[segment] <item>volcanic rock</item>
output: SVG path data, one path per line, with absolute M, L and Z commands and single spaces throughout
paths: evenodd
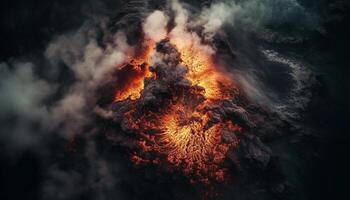
M 245 134 L 243 138 L 242 137 L 242 142 L 240 147 L 243 153 L 243 156 L 248 162 L 250 164 L 261 170 L 265 170 L 269 163 L 271 158 L 271 151 L 268 147 L 264 145 L 258 137 L 250 134 Z

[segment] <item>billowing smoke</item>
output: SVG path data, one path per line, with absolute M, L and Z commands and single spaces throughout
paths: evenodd
M 287 26 L 303 31 L 320 31 L 318 15 L 308 11 L 295 0 L 285 0 L 207 1 L 199 5 L 193 5 L 177 0 L 169 0 L 164 4 L 154 1 L 131 1 L 117 13 L 115 18 L 93 16 L 79 28 L 53 37 L 43 52 L 34 59 L 22 58 L 14 58 L 1 62 L 0 85 L 1 100 L 0 107 L 0 142 L 7 156 L 14 156 L 26 151 L 34 152 L 42 161 L 44 181 L 39 190 L 40 199 L 113 199 L 130 199 L 131 193 L 137 191 L 134 197 L 138 198 L 143 197 L 143 190 L 157 192 L 147 181 L 157 179 L 169 183 L 168 177 L 151 173 L 139 181 L 130 168 L 131 163 L 127 157 L 129 151 L 141 151 L 127 133 L 135 131 L 123 114 L 132 112 L 135 105 L 137 114 L 129 119 L 137 121 L 145 113 L 143 109 L 160 104 L 172 101 L 168 95 L 179 92 L 182 98 L 194 105 L 208 97 L 202 92 L 206 84 L 216 78 L 221 80 L 221 75 L 205 76 L 197 86 L 190 85 L 195 80 L 185 66 L 187 60 L 179 54 L 199 52 L 196 56 L 214 57 L 215 68 L 232 81 L 229 92 L 219 98 L 236 95 L 235 87 L 239 88 L 239 95 L 233 100 L 217 101 L 200 111 L 209 113 L 210 119 L 206 126 L 208 130 L 217 123 L 222 123 L 226 132 L 222 141 L 236 144 L 224 146 L 232 148 L 240 141 L 240 146 L 237 151 L 225 150 L 225 162 L 220 163 L 225 170 L 252 178 L 255 172 L 262 173 L 276 166 L 271 150 L 265 142 L 284 136 L 294 128 L 292 121 L 300 116 L 300 111 L 306 108 L 311 96 L 311 89 L 316 81 L 311 71 L 296 59 L 292 59 L 272 47 L 276 44 L 293 44 L 301 42 L 306 39 L 298 34 L 290 35 L 289 31 L 280 30 Z M 130 96 L 115 104 L 115 92 L 130 85 L 143 86 L 139 101 L 134 102 Z M 282 73 L 275 75 L 283 79 L 291 79 L 291 84 L 275 88 L 276 82 L 270 79 L 271 73 L 276 68 Z M 144 58 L 149 46 L 157 49 L 148 60 L 150 72 L 142 68 L 135 70 L 136 65 L 144 67 L 143 63 L 136 63 Z M 285 179 L 278 176 L 275 180 L 260 180 L 258 188 L 266 191 L 264 181 L 273 186 L 286 183 Z M 187 179 L 177 170 L 172 178 L 180 185 Z M 246 131 L 242 135 L 230 133 L 239 129 L 232 125 L 233 122 Z M 142 83 L 138 80 L 134 82 L 130 81 L 131 76 L 146 77 Z M 176 113 L 180 115 L 189 115 L 179 108 Z M 182 186 L 177 187 L 172 193 L 181 193 Z M 147 159 L 155 155 L 140 152 Z M 170 174 L 166 164 L 162 172 Z M 154 73 L 158 79 L 154 79 L 147 73 Z M 192 116 L 191 120 L 198 122 L 198 116 Z M 177 194 L 169 199 L 183 198 Z M 213 169 L 216 175 L 220 174 L 218 169 Z M 125 71 L 129 67 L 135 71 Z M 223 84 L 219 85 L 224 88 L 229 86 Z M 189 45 L 192 50 L 187 52 Z
M 226 30 L 229 32 L 236 29 L 242 32 L 236 34 L 255 33 L 257 38 L 273 43 L 295 43 L 302 42 L 304 38 L 299 38 L 299 35 L 294 36 L 286 35 L 276 32 L 283 26 L 292 26 L 294 29 L 311 30 L 309 31 L 320 30 L 319 19 L 315 14 L 307 12 L 297 1 L 271 1 L 267 0 L 261 1 L 250 0 L 246 1 L 218 1 L 205 6 L 196 14 L 192 14 L 187 7 L 191 7 L 176 0 L 172 0 L 169 6 L 174 13 L 174 27 L 167 36 L 176 43 L 179 48 L 188 43 L 209 53 L 214 54 L 216 50 L 222 48 L 221 46 L 210 46 L 203 43 L 201 40 L 212 41 L 215 35 L 219 33 L 225 43 L 232 43 L 228 41 L 231 36 L 220 34 Z M 241 85 L 247 95 L 255 101 L 277 110 L 283 108 L 280 112 L 294 112 L 287 108 L 290 102 L 284 104 L 281 100 L 276 91 L 262 90 L 267 87 L 264 73 L 268 73 L 268 69 L 262 69 L 257 72 L 254 70 L 263 63 L 251 63 L 258 57 L 265 56 L 266 62 L 278 62 L 269 58 L 265 52 L 270 51 L 262 46 L 256 46 L 256 55 L 248 55 L 244 52 L 246 48 L 236 50 L 232 53 L 239 55 L 241 60 L 240 66 L 230 66 L 237 75 L 237 80 Z M 143 27 L 145 33 L 148 34 L 149 29 L 156 30 L 160 29 L 161 37 L 159 34 L 154 40 L 155 42 L 165 38 L 166 28 L 166 24 L 169 18 L 165 13 L 157 10 L 150 14 Z M 297 69 L 289 64 L 296 61 L 288 61 L 288 59 L 282 59 L 286 61 L 280 64 L 289 65 L 291 72 L 291 78 L 297 81 L 314 83 L 313 77 L 307 76 L 299 76 L 299 74 L 309 74 L 308 69 L 301 67 Z M 294 94 L 304 91 L 302 87 L 296 86 L 290 92 L 289 96 L 295 100 L 302 107 L 307 104 L 308 100 L 304 97 L 299 97 Z M 157 16 L 157 21 L 153 20 L 155 24 L 163 24 L 156 27 L 146 25 L 149 19 Z M 233 49 L 236 43 L 228 44 Z M 198 26 L 203 29 L 198 31 Z M 300 62 L 299 66 L 304 65 Z M 237 36 L 244 38 L 246 36 Z M 268 63 L 262 65 L 269 65 Z
M 41 79 L 34 73 L 35 67 L 33 63 L 27 63 L 15 62 L 9 66 L 3 63 L 4 68 L 2 89 L 1 90 L 7 98 L 2 105 L 2 109 L 4 116 L 16 114 L 20 118 L 38 122 L 39 128 L 48 131 L 59 130 L 59 135 L 68 139 L 82 132 L 84 126 L 88 124 L 95 106 L 97 98 L 94 96 L 98 87 L 107 82 L 110 78 L 112 71 L 125 60 L 127 54 L 132 51 L 131 47 L 127 44 L 125 35 L 121 32 L 116 33 L 112 38 L 112 41 L 104 48 L 98 46 L 93 27 L 86 25 L 74 33 L 61 36 L 50 43 L 45 52 L 45 57 L 47 60 L 47 71 L 56 75 L 62 65 L 65 65 L 74 79 L 70 85 L 62 85 L 60 89 L 58 83 L 53 83 L 49 80 Z M 60 98 L 52 100 L 49 98 L 58 91 Z M 17 126 L 21 129 L 26 127 Z
M 22 150 L 38 144 L 41 139 L 41 134 L 36 133 L 36 129 L 32 127 L 34 123 L 39 123 L 41 127 L 43 121 L 45 121 L 48 114 L 48 109 L 43 105 L 45 98 L 52 94 L 55 87 L 51 85 L 47 82 L 38 78 L 35 74 L 33 64 L 29 63 L 21 63 L 15 62 L 11 64 L 1 63 L 1 82 L 0 90 L 4 98 L 0 104 L 1 116 L 1 121 L 3 124 L 1 127 L 1 140 L 3 145 L 6 145 L 6 149 L 11 151 Z M 16 118 L 15 123 L 10 121 Z
M 144 24 L 143 25 L 143 30 L 146 35 L 151 39 L 156 42 L 159 42 L 160 40 L 165 38 L 167 33 L 166 32 L 166 27 L 168 22 L 168 18 L 164 13 L 164 12 L 157 10 L 148 16 Z
M 110 163 L 98 156 L 92 136 L 97 132 L 94 116 L 98 115 L 108 117 L 108 112 L 98 106 L 99 94 L 100 87 L 112 80 L 112 75 L 117 66 L 126 60 L 127 55 L 131 55 L 133 51 L 132 47 L 128 45 L 125 34 L 121 31 L 114 34 L 106 33 L 109 42 L 103 47 L 97 42 L 98 32 L 108 31 L 102 26 L 106 23 L 102 20 L 97 21 L 102 24 L 86 23 L 79 30 L 59 36 L 52 41 L 45 50 L 42 67 L 30 62 L 16 61 L 1 64 L 1 85 L 0 90 L 5 97 L 1 104 L 1 143 L 5 148 L 7 154 L 14 157 L 21 152 L 31 151 L 40 156 L 46 169 L 44 187 L 40 189 L 40 197 L 44 199 L 57 199 L 78 198 L 86 189 L 87 185 L 78 190 L 73 189 L 82 182 L 87 182 L 103 189 L 96 189 L 96 198 L 107 199 L 105 192 L 110 187 L 115 184 L 113 176 L 109 172 Z M 73 168 L 68 170 L 62 169 L 62 163 L 48 162 L 50 157 L 58 157 L 51 150 L 53 143 L 59 143 L 63 140 L 65 144 L 58 150 L 62 153 L 70 150 L 66 145 L 77 137 L 82 138 L 88 142 L 85 146 L 83 156 L 87 165 L 87 170 L 77 171 Z M 101 183 L 92 181 L 97 177 L 101 178 Z M 39 68 L 47 74 L 38 73 Z M 63 75 L 63 80 L 59 77 Z

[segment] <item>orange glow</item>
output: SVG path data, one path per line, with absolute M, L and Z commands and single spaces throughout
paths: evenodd
M 144 79 L 153 75 L 149 70 L 149 59 L 151 54 L 154 53 L 154 43 L 150 42 L 146 44 L 144 51 L 139 55 L 132 59 L 127 63 L 121 66 L 117 71 L 117 75 L 119 86 L 118 84 L 115 97 L 115 101 L 121 101 L 125 100 L 129 98 L 133 101 L 141 97 L 141 92 L 144 88 Z
M 213 178 L 219 181 L 226 175 L 217 163 L 222 163 L 229 149 L 238 145 L 239 141 L 237 140 L 229 144 L 222 144 L 222 131 L 240 131 L 240 127 L 233 125 L 230 121 L 209 126 L 209 115 L 196 111 L 194 112 L 182 105 L 179 106 L 175 106 L 171 110 L 172 113 L 163 116 L 162 125 L 164 132 L 160 134 L 158 147 L 161 152 L 166 152 L 167 158 L 168 161 L 182 170 L 187 176 L 195 173 L 200 182 L 207 183 L 208 178 Z M 219 172 L 220 176 L 217 176 Z
M 126 116 L 135 129 L 139 131 L 141 137 L 138 144 L 143 151 L 151 153 L 154 152 L 160 156 L 155 159 L 147 159 L 140 157 L 136 154 L 131 155 L 133 162 L 137 164 L 147 164 L 152 163 L 157 164 L 161 163 L 160 158 L 164 157 L 163 162 L 167 162 L 174 166 L 188 176 L 193 183 L 209 184 L 212 180 L 220 182 L 224 181 L 227 176 L 227 169 L 220 165 L 224 161 L 229 150 L 238 146 L 240 142 L 238 138 L 234 138 L 231 142 L 227 143 L 223 142 L 223 132 L 232 132 L 236 133 L 241 131 L 240 127 L 230 121 L 224 121 L 220 123 L 210 124 L 210 115 L 197 107 L 193 110 L 187 105 L 179 104 L 170 106 L 165 113 L 150 113 L 143 115 L 140 119 L 135 119 L 132 115 L 136 113 L 130 113 Z M 155 133 L 151 134 L 143 134 L 151 130 Z
M 213 122 L 211 114 L 206 108 L 218 102 L 233 99 L 239 92 L 233 81 L 216 67 L 211 54 L 202 49 L 190 44 L 177 44 L 170 39 L 170 43 L 177 47 L 180 54 L 181 64 L 188 68 L 188 72 L 185 77 L 192 82 L 192 86 L 200 86 L 204 92 L 188 90 L 185 94 L 180 95 L 176 98 L 169 101 L 165 108 L 158 111 L 138 110 L 134 108 L 125 113 L 128 124 L 134 132 L 138 134 L 137 145 L 144 152 L 158 155 L 158 158 L 146 158 L 136 152 L 132 153 L 131 160 L 136 164 L 154 164 L 165 163 L 169 164 L 190 178 L 191 182 L 199 182 L 204 184 L 208 184 L 212 181 L 216 181 L 220 182 L 224 181 L 228 174 L 228 169 L 222 166 L 228 151 L 235 148 L 239 145 L 239 138 L 234 138 L 229 142 L 224 142 L 223 134 L 227 132 L 232 133 L 236 133 L 241 132 L 241 128 L 233 122 L 227 119 L 221 117 L 216 119 L 217 121 Z M 141 93 L 144 88 L 144 80 L 148 77 L 154 77 L 156 81 L 156 74 L 149 71 L 149 61 L 155 52 L 153 43 L 147 43 L 148 47 L 140 55 L 135 57 L 128 63 L 118 69 L 117 73 L 119 85 L 116 92 L 115 101 L 123 101 L 127 99 L 136 100 L 141 97 Z M 205 100 L 200 100 L 196 103 L 188 103 L 184 98 L 195 99 L 198 95 L 203 96 Z
M 172 40 L 175 46 L 181 47 L 178 49 L 181 55 L 182 64 L 186 66 L 189 70 L 187 78 L 191 81 L 193 85 L 197 85 L 203 87 L 205 90 L 205 97 L 210 100 L 221 99 L 228 99 L 232 98 L 235 93 L 233 90 L 237 90 L 231 79 L 225 76 L 216 68 L 212 58 L 212 55 L 203 49 L 199 48 L 192 44 L 187 45 L 178 40 Z M 231 92 L 232 93 L 228 93 L 223 90 L 227 90 L 228 87 Z

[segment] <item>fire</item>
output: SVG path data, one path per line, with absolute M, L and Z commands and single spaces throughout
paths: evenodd
M 115 97 L 115 101 L 122 101 L 128 99 L 135 100 L 139 98 L 144 87 L 144 79 L 153 75 L 149 70 L 149 59 L 150 55 L 154 52 L 154 43 L 150 42 L 146 44 L 146 45 L 141 53 L 133 58 L 127 63 L 121 66 L 117 71 L 117 77 L 119 85 L 118 84 Z
M 192 44 L 186 45 L 178 40 L 171 40 L 175 45 L 181 47 L 178 49 L 181 55 L 181 59 L 183 64 L 188 67 L 189 71 L 187 78 L 191 81 L 193 85 L 197 85 L 205 88 L 205 97 L 210 100 L 221 99 L 228 99 L 234 97 L 222 91 L 222 87 L 229 87 L 233 88 L 237 87 L 233 84 L 232 80 L 226 77 L 222 74 L 218 70 L 215 66 L 211 54 L 203 49 L 199 48 Z
M 137 135 L 137 146 L 145 153 L 156 155 L 155 157 L 144 157 L 142 153 L 134 152 L 130 159 L 137 164 L 146 163 L 160 164 L 167 163 L 190 178 L 191 182 L 200 182 L 208 185 L 211 181 L 223 182 L 228 175 L 228 169 L 223 166 L 228 151 L 238 146 L 239 138 L 231 138 L 228 143 L 223 136 L 228 133 L 239 133 L 242 129 L 230 120 L 222 116 L 215 117 L 211 108 L 217 106 L 222 102 L 234 98 L 238 93 L 238 89 L 230 78 L 216 68 L 212 55 L 202 49 L 190 44 L 177 44 L 171 39 L 167 41 L 176 48 L 180 55 L 180 63 L 187 68 L 186 79 L 190 81 L 190 88 L 172 88 L 170 96 L 165 97 L 162 104 L 152 108 L 135 106 L 124 114 L 128 125 Z M 151 57 L 155 55 L 155 44 L 150 43 L 143 52 L 117 70 L 118 84 L 115 101 L 120 102 L 129 99 L 136 103 L 142 97 L 142 93 L 145 88 L 145 84 L 150 77 L 157 81 L 157 72 L 150 70 L 149 62 Z

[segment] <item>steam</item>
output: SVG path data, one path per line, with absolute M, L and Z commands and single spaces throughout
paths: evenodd
M 50 74 L 40 78 L 35 72 L 39 67 L 33 63 L 13 62 L 9 64 L 3 63 L 1 65 L 2 73 L 0 90 L 5 98 L 0 104 L 1 116 L 1 121 L 5 121 L 9 117 L 13 116 L 19 121 L 1 127 L 1 132 L 6 134 L 1 136 L 8 146 L 15 149 L 24 149 L 36 144 L 44 137 L 48 137 L 48 135 L 43 135 L 42 132 L 53 132 L 59 136 L 64 138 L 69 139 L 78 134 L 83 134 L 85 125 L 91 123 L 91 118 L 94 112 L 97 98 L 95 97 L 98 87 L 107 82 L 111 79 L 110 75 L 112 71 L 126 59 L 126 55 L 132 51 L 132 47 L 127 44 L 125 36 L 121 31 L 112 36 L 113 42 L 108 44 L 104 49 L 97 44 L 96 37 L 96 32 L 93 32 L 94 28 L 88 25 L 84 25 L 81 29 L 74 33 L 70 33 L 59 37 L 52 41 L 48 46 L 45 52 L 45 58 L 47 61 L 46 71 Z M 59 83 L 53 82 L 46 77 L 55 77 L 62 73 L 62 64 L 66 65 L 72 73 L 74 80 L 72 84 L 60 87 Z M 30 132 L 32 123 L 38 124 L 37 130 Z M 54 99 L 54 101 L 47 101 L 54 95 L 58 94 L 62 97 Z
M 214 53 L 214 49 L 210 46 L 208 45 L 202 44 L 200 36 L 195 32 L 189 30 L 189 28 L 191 28 L 189 21 L 189 17 L 188 10 L 184 8 L 184 7 L 179 1 L 175 0 L 171 2 L 171 8 L 175 15 L 175 27 L 170 31 L 169 36 L 172 41 L 177 44 L 177 48 L 181 49 L 182 48 L 189 44 L 208 53 L 208 54 L 212 54 Z
M 203 27 L 204 28 L 203 33 L 204 38 L 207 40 L 211 40 L 215 35 L 225 24 L 229 24 L 233 25 L 235 18 L 237 14 L 241 9 L 241 5 L 236 5 L 234 2 L 230 3 L 225 3 L 219 2 L 221 3 L 213 4 L 209 7 L 203 9 L 200 14 L 198 19 L 195 23 L 195 25 L 199 25 Z
M 162 11 L 156 10 L 147 17 L 145 22 L 143 25 L 143 30 L 147 37 L 148 37 L 153 40 L 153 41 L 158 42 L 166 37 L 167 31 L 166 33 L 166 28 L 168 21 L 168 17 Z
M 81 133 L 82 129 L 89 121 L 94 107 L 96 103 L 95 93 L 99 86 L 108 81 L 112 77 L 109 77 L 112 71 L 126 59 L 126 55 L 131 49 L 126 42 L 126 37 L 122 32 L 118 32 L 114 37 L 113 43 L 107 45 L 106 49 L 103 49 L 97 45 L 97 41 L 93 38 L 87 37 L 82 32 L 87 30 L 84 26 L 80 31 L 70 36 L 62 36 L 58 38 L 50 44 L 45 53 L 46 57 L 50 60 L 53 66 L 58 66 L 58 63 L 63 62 L 72 70 L 77 81 L 67 89 L 67 93 L 57 102 L 55 107 L 51 108 L 52 119 L 49 126 L 54 129 L 60 126 L 62 135 L 69 138 L 77 134 Z M 83 37 L 87 42 L 81 48 L 79 44 L 74 45 L 76 37 L 77 39 Z M 79 52 L 79 57 L 73 55 L 77 52 Z M 78 48 L 80 48 L 84 51 L 80 53 Z
M 33 123 L 42 123 L 48 115 L 48 111 L 47 107 L 43 106 L 44 101 L 53 91 L 54 87 L 44 80 L 42 80 L 35 75 L 34 69 L 34 65 L 30 63 L 14 62 L 9 64 L 5 63 L 0 64 L 1 75 L 0 80 L 0 91 L 3 97 L 0 106 L 0 116 L 1 126 L 0 131 L 1 133 L 0 138 L 1 144 L 6 146 L 6 149 L 19 150 L 32 147 L 38 144 L 41 138 L 41 137 L 32 126 Z M 17 119 L 15 123 L 12 122 L 13 119 Z
M 98 89 L 111 79 L 111 75 L 118 65 L 125 61 L 127 55 L 131 55 L 133 48 L 127 42 L 123 31 L 112 34 L 105 32 L 111 42 L 103 47 L 98 44 L 97 37 L 97 30 L 102 28 L 86 24 L 77 31 L 60 36 L 50 42 L 45 52 L 45 70 L 49 73 L 40 76 L 35 73 L 41 67 L 33 63 L 13 62 L 9 64 L 1 63 L 1 70 L 0 91 L 5 97 L 0 106 L 0 116 L 1 122 L 6 122 L 0 127 L 1 135 L 0 141 L 2 145 L 6 145 L 9 155 L 28 150 L 37 152 L 37 154 L 42 155 L 43 161 L 47 167 L 42 197 L 44 199 L 59 199 L 76 198 L 89 186 L 94 185 L 97 199 L 106 199 L 106 191 L 112 190 L 116 183 L 115 176 L 118 169 L 115 163 L 112 170 L 109 162 L 99 157 L 95 146 L 95 142 L 92 138 L 97 130 L 93 120 L 95 115 L 108 118 L 109 112 L 97 106 Z M 73 168 L 68 170 L 62 168 L 59 163 L 48 162 L 46 156 L 54 156 L 50 150 L 50 141 L 54 138 L 68 141 L 77 136 L 84 138 L 89 142 L 85 145 L 83 156 L 87 164 L 87 170 L 77 171 Z M 67 84 L 55 81 L 61 72 L 71 76 L 72 81 Z M 78 191 L 74 188 L 82 182 L 87 182 Z M 6 123 L 10 120 L 14 120 L 16 122 Z

